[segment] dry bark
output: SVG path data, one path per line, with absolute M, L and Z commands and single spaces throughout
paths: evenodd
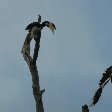
M 33 93 L 36 104 L 36 112 L 44 112 L 43 104 L 42 99 L 42 95 L 44 91 L 45 93 L 45 89 L 41 90 L 40 89 L 39 80 L 39 76 L 38 71 L 35 60 L 34 61 L 34 57 L 32 58 L 30 54 L 30 43 L 32 39 L 30 37 L 30 33 L 27 34 L 24 44 L 23 43 L 23 47 L 21 52 L 23 55 L 24 59 L 26 62 L 28 66 L 31 73 L 32 79 L 32 85 Z M 38 51 L 36 51 L 38 54 L 39 49 L 38 47 Z M 34 49 L 34 53 L 35 55 L 35 51 Z

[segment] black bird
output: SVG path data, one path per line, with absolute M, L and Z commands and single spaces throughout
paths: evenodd
M 39 17 L 38 17 L 38 22 L 33 22 L 33 23 L 31 23 L 25 28 L 25 30 L 29 30 L 30 33 L 35 32 L 35 29 L 36 31 L 41 32 L 42 29 L 43 29 L 43 27 L 47 26 L 48 28 L 50 28 L 51 30 L 54 33 L 54 30 L 56 30 L 56 28 L 55 25 L 52 22 L 49 22 L 49 21 L 45 21 L 41 23 L 41 16 L 40 15 L 38 15 Z M 34 33 L 34 34 L 36 34 Z M 38 34 L 37 35 L 38 36 Z M 34 36 L 35 36 L 35 35 Z
M 29 37 L 34 39 L 36 43 L 35 44 L 34 54 L 33 57 L 33 61 L 36 62 L 38 55 L 38 53 L 40 45 L 41 32 L 44 27 L 46 26 L 51 29 L 51 30 L 54 34 L 54 30 L 56 30 L 56 29 L 55 25 L 51 22 L 47 21 L 45 21 L 41 23 L 41 17 L 42 16 L 38 15 L 38 22 L 34 22 L 29 24 L 25 29 L 26 30 L 28 30 L 30 35 L 31 36 Z

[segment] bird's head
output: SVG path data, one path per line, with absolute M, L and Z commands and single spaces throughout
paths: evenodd
M 54 33 L 54 29 L 55 31 L 56 29 L 55 25 L 51 22 L 46 22 L 46 26 L 50 28 L 53 33 Z

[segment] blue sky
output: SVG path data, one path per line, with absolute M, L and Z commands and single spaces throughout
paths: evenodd
M 0 59 L 0 98 L 0 112 L 31 112 L 35 112 L 35 104 L 34 99 L 32 93 L 32 85 L 30 73 L 26 64 L 22 57 L 21 50 L 24 40 L 28 32 L 24 30 L 27 25 L 32 22 L 38 20 L 38 14 L 42 15 L 42 20 L 48 20 L 54 22 L 57 28 L 54 34 L 47 28 L 43 29 L 41 41 L 41 45 L 39 53 L 39 57 L 37 63 L 38 68 L 40 76 L 40 85 L 42 89 L 46 88 L 46 92 L 43 95 L 43 100 L 45 112 L 66 112 L 81 111 L 81 106 L 86 103 L 88 104 L 97 88 L 101 75 L 107 67 L 111 66 L 112 64 L 111 60 L 112 56 L 111 50 L 112 34 L 112 0 L 71 0 L 67 1 L 61 0 L 9 0 L 0 0 L 0 50 L 1 54 Z M 90 112 L 111 112 L 111 107 L 112 101 L 111 97 L 112 89 L 110 82 L 106 87 L 103 92 L 102 97 L 98 104 L 90 109 Z M 34 41 L 32 41 L 31 45 L 33 50 Z

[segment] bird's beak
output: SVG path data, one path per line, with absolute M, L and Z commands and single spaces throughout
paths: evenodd
M 56 30 L 56 29 L 55 25 L 51 22 L 50 23 L 49 21 L 48 26 L 51 30 L 53 33 L 54 35 L 54 30 Z

